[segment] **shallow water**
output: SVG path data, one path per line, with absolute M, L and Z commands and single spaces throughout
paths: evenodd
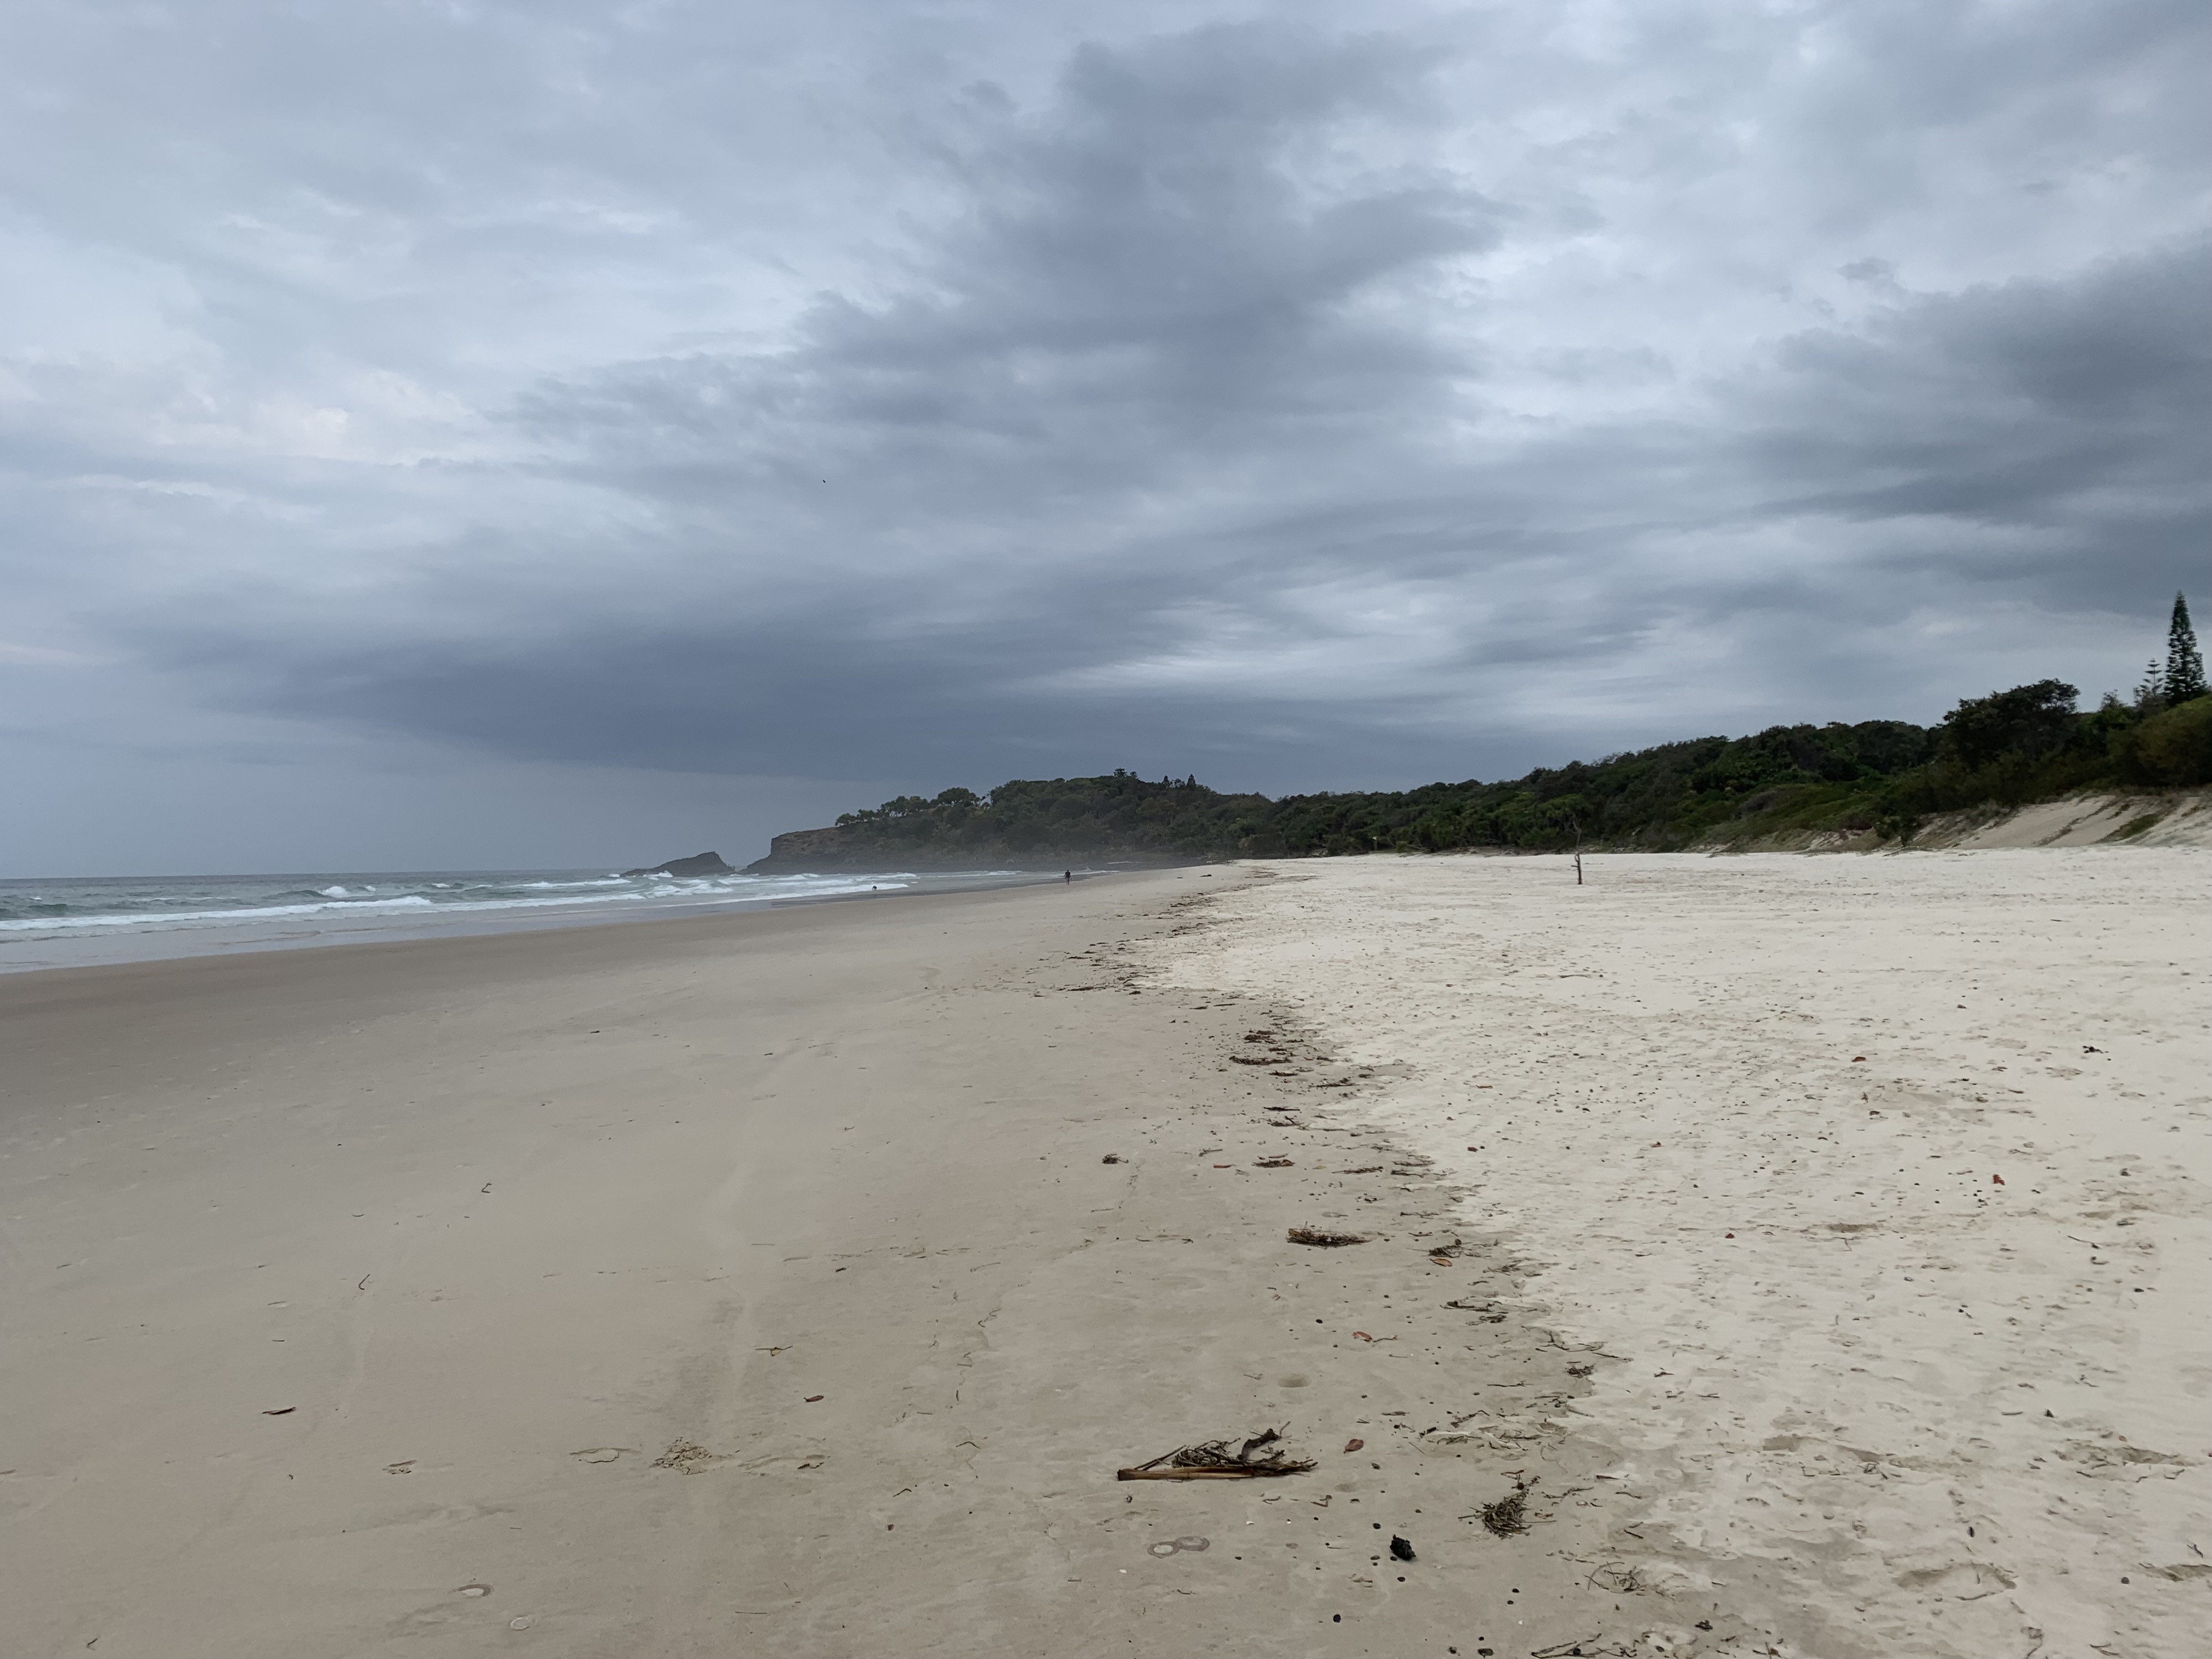
M 88 878 L 0 880 L 0 971 L 456 933 L 483 933 L 760 908 L 783 902 L 984 887 L 1044 878 L 1006 871 L 835 872 L 698 878 L 629 877 L 594 870 L 500 872 L 325 872 L 149 878 Z

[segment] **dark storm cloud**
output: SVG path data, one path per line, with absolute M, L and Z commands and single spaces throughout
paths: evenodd
M 550 451 L 544 469 L 652 504 L 641 580 L 682 582 L 688 596 L 639 630 L 582 617 L 520 652 L 501 640 L 430 649 L 391 643 L 286 666 L 282 699 L 571 759 L 615 752 L 668 764 L 784 769 L 832 752 L 878 772 L 901 756 L 1109 750 L 1118 743 L 1216 750 L 1236 742 L 1230 720 L 1188 708 L 1094 708 L 1021 690 L 1074 668 L 1115 664 L 1173 636 L 1164 611 L 1233 593 L 1263 611 L 1267 583 L 1366 555 L 1389 530 L 1340 494 L 1402 477 L 1473 365 L 1422 325 L 1413 300 L 1437 259 L 1493 246 L 1499 209 L 1451 176 L 1400 167 L 1314 190 L 1288 164 L 1346 122 L 1397 117 L 1422 94 L 1420 66 L 1400 42 L 1328 43 L 1249 28 L 1207 30 L 1127 53 L 1079 50 L 1042 118 L 1006 118 L 949 162 L 972 198 L 902 295 L 872 309 L 829 295 L 801 318 L 792 345 L 768 354 L 692 353 L 549 382 L 523 399 L 519 419 Z M 244 663 L 269 644 L 239 640 L 224 653 Z M 1219 511 L 1188 511 L 1219 490 Z
M 771 501 L 795 557 L 835 556 L 891 512 L 997 549 L 1028 524 L 1054 544 L 1036 570 L 990 562 L 987 596 L 958 591 L 971 566 L 927 546 L 872 551 L 877 591 L 821 590 L 793 617 L 777 572 L 761 576 L 770 614 L 757 623 L 738 592 L 714 619 L 625 639 L 579 635 L 505 662 L 442 656 L 364 660 L 330 707 L 369 706 L 400 723 L 572 759 L 627 751 L 659 764 L 774 771 L 831 751 L 888 774 L 906 757 L 942 772 L 1129 750 L 1182 765 L 1237 757 L 1281 775 L 1316 750 L 1411 776 L 1455 757 L 1423 714 L 1438 686 L 1634 652 L 1642 634 L 1676 616 L 1846 614 L 1873 623 L 1931 582 L 2002 583 L 2058 607 L 2108 604 L 2115 586 L 2141 588 L 2146 605 L 2212 542 L 2206 434 L 2212 424 L 2212 249 L 2200 243 L 2095 269 L 2072 283 L 2014 283 L 1898 303 L 1856 332 L 1821 331 L 1784 341 L 1768 364 L 1713 389 L 1705 420 L 1583 430 L 1449 465 L 1357 422 L 1310 465 L 1329 471 L 1350 451 L 1422 493 L 1279 514 L 1250 504 L 1235 525 L 1126 540 L 1073 559 L 1048 519 L 1066 506 L 1120 520 L 1129 492 L 1205 469 L 1305 456 L 1297 428 L 1346 412 L 1313 388 L 1337 382 L 1333 362 L 1304 375 L 1294 351 L 1269 355 L 1279 404 L 1256 404 L 1222 428 L 1159 441 L 1158 421 L 1100 416 L 1100 403 L 1194 404 L 1161 389 L 1187 369 L 1164 362 L 1122 369 L 1113 399 L 1073 398 L 1048 368 L 1017 386 L 1002 363 L 1060 327 L 953 330 L 939 310 L 837 320 L 763 381 L 750 364 L 698 361 L 608 376 L 582 401 L 540 408 L 616 434 L 598 453 L 627 488 L 681 501 L 744 545 L 744 516 Z M 1224 684 L 1198 693 L 1038 694 L 1073 668 L 1110 668 L 1180 641 L 1192 606 L 1232 612 L 1283 647 L 1370 637 L 1270 603 L 1283 586 L 1393 581 L 1498 584 L 1505 592 L 1419 687 L 1393 687 L 1388 661 L 1352 669 L 1348 702 Z M 1730 535 L 1781 522 L 1863 536 L 1841 574 L 1779 557 L 1734 574 L 1711 562 L 1658 570 L 1608 537 Z M 736 475 L 711 464 L 751 423 L 835 435 L 835 510 L 785 505 L 820 484 L 786 455 Z M 1465 368 L 1383 339 L 1367 343 L 1401 370 L 1389 391 L 1350 412 L 1435 415 Z M 1545 573 L 1619 584 L 1563 608 L 1540 598 Z M 661 463 L 689 441 L 698 452 L 689 468 Z M 1085 442 L 1049 429 L 1080 419 Z M 1082 337 L 1114 336 L 1092 316 Z
M 1492 246 L 1498 209 L 1448 174 L 1361 177 L 1325 194 L 1300 185 L 1287 165 L 1295 149 L 1326 141 L 1334 125 L 1403 103 L 1420 72 L 1403 47 L 1291 44 L 1265 30 L 1223 28 L 1124 55 L 1088 46 L 1076 53 L 1054 107 L 1041 122 L 1007 121 L 995 145 L 951 160 L 970 203 L 901 295 L 876 308 L 826 295 L 802 318 L 793 349 L 764 356 L 698 356 L 623 367 L 540 391 L 525 407 L 535 431 L 576 446 L 582 464 L 630 489 L 720 502 L 757 487 L 827 481 L 903 507 L 984 515 L 1052 501 L 1071 490 L 1123 492 L 1176 485 L 1239 456 L 1275 464 L 1285 448 L 1401 437 L 1409 422 L 1444 414 L 1437 401 L 1459 363 L 1402 315 L 1362 316 L 1356 303 L 1395 280 L 1416 282 L 1436 259 Z
M 1766 427 L 1753 439 L 1753 464 L 1812 487 L 1802 506 L 1862 520 L 1935 516 L 2059 532 L 2044 575 L 2063 594 L 2086 599 L 2111 582 L 2112 557 L 2162 570 L 2188 545 L 2207 546 L 2206 465 L 2212 446 L 2212 244 L 2199 240 L 2131 259 L 2100 264 L 2067 283 L 2011 283 L 1898 304 L 1859 334 L 1814 333 L 1787 343 L 1771 380 L 1745 400 L 1745 415 Z
M 207 705 L 407 734 L 556 763 L 957 782 L 1128 764 L 1277 788 L 1460 776 L 1769 719 L 1931 715 L 1990 678 L 2130 672 L 2162 597 L 2203 576 L 2212 264 L 2201 216 L 2212 137 L 2193 79 L 2211 38 L 2200 8 L 1856 5 L 1765 11 L 1689 4 L 1384 11 L 1364 33 L 1295 16 L 1192 27 L 1176 15 L 836 10 L 819 24 L 688 10 L 362 14 L 246 31 L 238 53 L 185 40 L 185 72 L 163 81 L 129 53 L 107 75 L 206 141 L 201 184 L 167 197 L 18 179 L 64 289 L 108 283 L 133 349 L 17 354 L 0 421 L 21 582 L 88 653 L 125 652 Z M 433 38 L 450 46 L 420 85 L 407 69 Z

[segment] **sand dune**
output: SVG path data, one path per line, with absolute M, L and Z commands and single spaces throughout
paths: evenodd
M 1638 1500 L 1615 1510 L 1606 1545 L 1652 1592 L 1626 1600 L 1597 1651 L 1695 1650 L 1697 1608 L 1721 1607 L 1779 1635 L 1782 1651 L 1838 1656 L 2191 1655 L 2203 1652 L 2212 1550 L 2212 863 L 2196 852 L 2106 849 L 1892 857 L 1593 858 L 1583 888 L 1562 860 L 1377 859 L 1279 866 L 1280 878 L 1226 896 L 1221 927 L 1152 950 L 1161 977 L 1193 991 L 1228 987 L 1294 1008 L 1340 1054 L 1404 1071 L 1366 1109 L 1465 1188 L 1464 1214 L 1522 1264 L 1507 1304 L 1607 1352 L 1588 1398 L 1516 1426 L 1607 1473 Z
M 1996 812 L 1950 814 L 1923 828 L 1915 838 L 1916 849 L 1957 848 L 1969 850 L 2085 847 L 2115 842 L 2151 847 L 2212 847 L 2212 799 L 2201 792 L 2166 792 L 2142 794 L 2093 793 Z

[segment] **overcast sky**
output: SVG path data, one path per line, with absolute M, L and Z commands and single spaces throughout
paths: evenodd
M 1128 768 L 1271 793 L 1461 779 L 1777 721 L 1936 717 L 1960 697 L 2056 673 L 2094 695 L 2139 678 L 2176 587 L 2212 593 L 2212 9 L 2201 0 L 1649 0 L 1317 4 L 471 0 L 13 0 L 0 22 L 0 873 L 560 866 L 763 849 L 766 836 L 900 792 Z

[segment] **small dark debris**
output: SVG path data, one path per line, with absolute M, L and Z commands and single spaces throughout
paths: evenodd
M 1364 1438 L 1353 1437 L 1347 1442 L 1344 1449 L 1346 1455 L 1361 1450 L 1364 1445 Z
M 1389 1552 L 1393 1558 L 1401 1561 L 1411 1561 L 1416 1559 L 1416 1553 L 1410 1541 L 1404 1537 L 1394 1534 L 1389 1542 Z
M 1255 1167 L 1272 1169 L 1292 1167 L 1293 1161 L 1286 1157 L 1271 1157 L 1255 1160 Z
M 1503 1537 L 1514 1535 L 1528 1530 L 1526 1486 L 1516 1483 L 1515 1490 L 1505 1497 L 1482 1506 L 1480 1512 L 1482 1523 L 1493 1535 Z
M 1270 1477 L 1306 1473 L 1316 1467 L 1311 1460 L 1292 1460 L 1280 1445 L 1281 1430 L 1270 1429 L 1245 1438 L 1233 1452 L 1227 1439 L 1182 1447 L 1135 1467 L 1116 1470 L 1118 1480 L 1218 1479 Z
M 1302 1227 L 1294 1227 L 1286 1231 L 1289 1242 L 1316 1247 L 1343 1247 L 1370 1242 L 1368 1235 L 1335 1232 Z
M 1701 1620 L 1696 1623 L 1695 1628 L 1703 1631 L 1711 1631 L 1714 1628 L 1711 1621 Z
M 1117 1164 L 1122 1161 L 1118 1155 L 1110 1153 L 1104 1156 L 1102 1159 L 1102 1164 Z
M 275 1417 L 289 1414 L 297 1410 L 296 1407 L 287 1407 L 281 1408 L 264 1409 L 261 1414 Z

